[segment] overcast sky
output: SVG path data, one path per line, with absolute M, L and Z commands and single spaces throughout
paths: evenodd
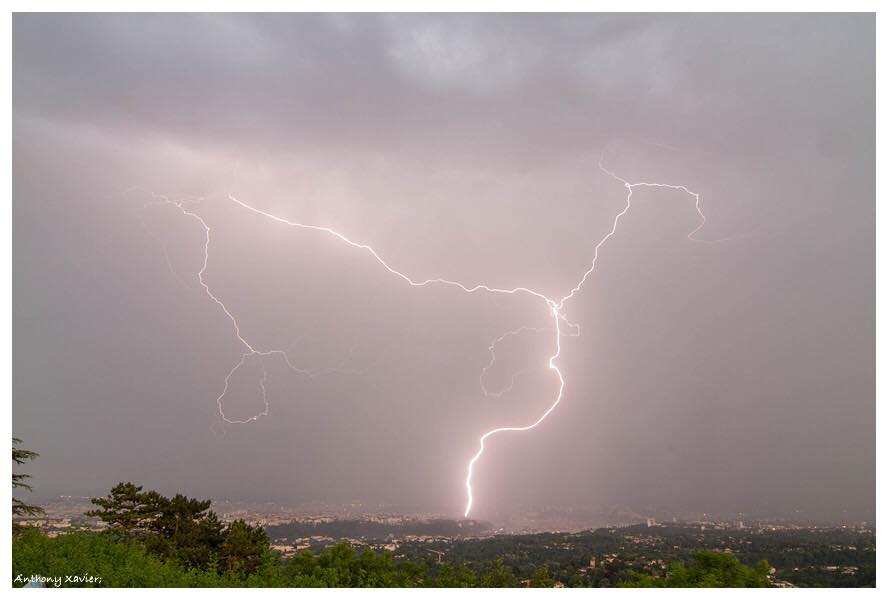
M 42 455 L 31 468 L 37 492 L 97 493 L 124 479 L 169 493 L 266 499 L 378 502 L 462 514 L 466 464 L 488 428 L 531 423 L 552 403 L 558 382 L 546 365 L 554 343 L 551 329 L 506 338 L 483 384 L 505 395 L 484 397 L 479 382 L 491 340 L 515 327 L 552 328 L 546 303 L 526 295 L 469 294 L 442 286 L 410 287 L 367 254 L 321 232 L 288 228 L 235 205 L 227 194 L 292 221 L 326 226 L 374 249 L 389 265 L 417 280 L 438 277 L 499 287 L 525 286 L 559 299 L 577 283 L 626 200 L 626 188 L 598 168 L 598 158 L 623 179 L 683 185 L 698 193 L 707 224 L 688 240 L 699 221 L 692 196 L 673 189 L 637 188 L 614 236 L 601 248 L 595 272 L 563 309 L 583 333 L 562 340 L 563 401 L 536 430 L 492 437 L 474 473 L 475 516 L 492 518 L 531 506 L 633 507 L 873 518 L 875 501 L 875 18 L 871 15 L 83 15 L 15 15 L 13 21 L 13 432 Z M 309 379 L 287 369 L 279 357 L 253 358 L 234 374 L 222 409 L 235 421 L 260 413 L 263 368 L 270 414 L 247 424 L 218 428 L 217 395 L 244 350 L 228 317 L 197 283 L 206 235 L 200 224 L 168 205 L 151 205 L 152 194 L 204 200 L 188 206 L 212 228 L 205 282 L 238 321 L 242 336 L 258 349 L 285 349 L 296 367 L 338 369 Z

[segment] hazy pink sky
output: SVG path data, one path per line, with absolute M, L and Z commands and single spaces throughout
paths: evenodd
M 488 383 L 503 387 L 522 370 L 511 393 L 485 399 L 477 381 L 493 338 L 517 326 L 548 327 L 547 312 L 530 299 L 410 287 L 363 254 L 324 234 L 294 231 L 254 216 L 226 199 L 228 194 L 290 219 L 331 227 L 376 249 L 385 260 L 416 279 L 440 277 L 504 287 L 527 286 L 558 297 L 572 288 L 625 201 L 625 189 L 596 168 L 602 151 L 610 168 L 625 178 L 685 185 L 699 193 L 708 222 L 696 237 L 729 242 L 696 245 L 685 238 L 699 219 L 688 196 L 671 190 L 638 190 L 617 234 L 603 247 L 594 276 L 565 309 L 583 335 L 565 340 L 560 363 L 567 382 L 563 403 L 538 430 L 493 439 L 476 471 L 476 515 L 492 517 L 532 505 L 599 507 L 612 504 L 680 510 L 793 512 L 820 517 L 873 516 L 875 501 L 875 18 L 871 15 L 90 15 L 16 14 L 13 19 L 13 432 L 42 455 L 33 468 L 36 491 L 101 493 L 120 479 L 190 495 L 376 502 L 462 513 L 465 467 L 483 430 L 533 420 L 551 403 L 555 383 L 545 366 L 552 334 L 530 334 L 507 341 Z M 206 280 L 237 316 L 244 334 L 263 348 L 286 348 L 297 365 L 348 370 L 304 381 L 273 361 L 248 365 L 234 379 L 225 412 L 243 419 L 260 411 L 261 364 L 268 369 L 269 417 L 213 435 L 217 394 L 242 350 L 226 317 L 197 284 L 204 238 L 201 228 L 169 207 L 140 211 L 151 194 L 204 197 L 197 211 L 213 229 Z

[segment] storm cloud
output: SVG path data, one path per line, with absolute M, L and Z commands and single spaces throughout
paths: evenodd
M 476 470 L 476 515 L 492 517 L 531 506 L 651 506 L 669 510 L 798 512 L 815 518 L 874 517 L 875 498 L 875 17 L 861 14 L 580 15 L 171 15 L 16 14 L 13 19 L 13 432 L 42 455 L 33 467 L 37 491 L 100 493 L 120 479 L 197 495 L 339 502 L 352 499 L 461 514 L 466 466 L 481 433 L 495 426 L 532 422 L 550 403 L 557 386 L 545 364 L 552 351 L 552 332 L 532 332 L 506 340 L 484 382 L 501 390 L 520 372 L 512 392 L 485 398 L 478 383 L 491 340 L 516 327 L 551 328 L 545 304 L 529 297 L 463 293 L 446 287 L 411 288 L 367 255 L 322 233 L 293 230 L 239 208 L 227 194 L 291 220 L 333 228 L 377 251 L 389 264 L 418 280 L 435 277 L 500 287 L 526 286 L 560 298 L 576 284 L 626 200 L 626 188 L 599 169 L 599 159 L 626 180 L 684 185 L 698 194 L 707 221 L 692 243 L 686 236 L 700 224 L 692 198 L 674 189 L 638 189 L 616 233 L 601 249 L 596 271 L 564 311 L 583 333 L 565 339 L 559 363 L 567 381 L 561 406 L 535 431 L 494 437 Z M 258 383 L 266 367 L 270 416 L 214 434 L 220 386 L 242 352 L 231 323 L 198 285 L 205 234 L 196 222 L 163 205 L 142 209 L 156 194 L 203 199 L 196 209 L 212 229 L 206 281 L 237 317 L 243 334 L 260 348 L 286 348 L 298 367 L 338 369 L 306 380 L 274 360 L 250 361 L 233 381 L 225 412 L 241 419 L 262 411 Z

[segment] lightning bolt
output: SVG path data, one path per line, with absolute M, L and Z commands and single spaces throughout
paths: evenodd
M 484 366 L 479 377 L 479 382 L 482 393 L 485 397 L 501 397 L 513 389 L 517 379 L 524 371 L 518 371 L 512 375 L 509 385 L 504 389 L 497 391 L 489 391 L 484 381 L 487 372 L 495 365 L 496 357 L 495 349 L 498 344 L 504 341 L 507 337 L 517 336 L 527 331 L 538 333 L 546 331 L 546 329 L 537 327 L 521 326 L 519 328 L 509 331 L 494 339 L 488 347 L 488 351 L 490 355 L 490 360 L 488 364 Z
M 352 371 L 331 367 L 308 369 L 299 368 L 294 364 L 285 350 L 276 349 L 268 350 L 260 350 L 247 341 L 242 334 L 237 320 L 224 303 L 212 290 L 205 280 L 205 275 L 209 262 L 209 251 L 212 229 L 201 216 L 189 208 L 192 204 L 199 205 L 203 198 L 180 200 L 173 200 L 165 196 L 152 194 L 154 199 L 143 207 L 143 211 L 151 206 L 164 205 L 173 207 L 185 216 L 194 220 L 201 226 L 204 232 L 203 263 L 196 276 L 200 285 L 211 300 L 220 307 L 231 323 L 238 341 L 246 348 L 240 359 L 226 375 L 222 391 L 216 399 L 217 407 L 221 422 L 231 424 L 243 424 L 255 421 L 262 417 L 268 416 L 269 408 L 266 386 L 268 373 L 263 367 L 263 376 L 259 384 L 262 400 L 265 406 L 264 410 L 246 419 L 232 419 L 226 415 L 223 406 L 224 400 L 228 392 L 232 378 L 238 370 L 242 368 L 250 358 L 279 357 L 287 368 L 305 378 L 312 379 L 322 374 L 335 373 L 354 373 Z M 176 279 L 184 284 L 172 266 L 165 246 L 161 243 L 168 267 Z
M 598 163 L 599 169 L 610 177 L 623 184 L 626 191 L 626 200 L 624 208 L 615 215 L 611 228 L 601 240 L 595 245 L 590 266 L 569 293 L 556 301 L 548 298 L 544 299 L 550 310 L 555 328 L 555 352 L 548 358 L 547 368 L 554 372 L 558 380 L 558 389 L 554 402 L 533 422 L 524 426 L 499 427 L 486 432 L 479 438 L 479 450 L 470 460 L 467 466 L 467 475 L 465 481 L 467 500 L 464 516 L 468 517 L 474 502 L 472 484 L 475 464 L 484 453 L 486 440 L 498 433 L 527 431 L 536 427 L 546 419 L 561 402 L 565 385 L 564 377 L 556 362 L 561 352 L 562 331 L 561 326 L 562 321 L 575 328 L 575 335 L 579 335 L 579 326 L 569 322 L 563 312 L 564 305 L 578 293 L 596 268 L 601 247 L 616 233 L 620 220 L 631 209 L 633 190 L 638 187 L 664 188 L 680 191 L 694 198 L 695 208 L 700 218 L 698 226 L 687 235 L 688 239 L 696 242 L 713 243 L 728 240 L 698 240 L 694 236 L 707 222 L 700 206 L 700 195 L 683 185 L 646 182 L 630 182 L 605 167 L 602 156 Z M 514 333 L 510 331 L 491 345 L 489 352 L 493 353 L 493 346 L 504 337 Z
M 292 221 L 257 208 L 228 193 L 228 199 L 244 209 L 281 225 L 331 236 L 348 245 L 369 255 L 385 270 L 413 287 L 437 285 L 455 287 L 469 294 L 481 292 L 514 295 L 528 295 L 544 303 L 553 326 L 545 328 L 523 326 L 505 333 L 493 340 L 488 347 L 491 359 L 481 372 L 479 381 L 483 396 L 501 396 L 512 389 L 521 372 L 514 374 L 508 387 L 499 391 L 490 392 L 484 384 L 485 376 L 496 362 L 495 347 L 507 338 L 527 332 L 554 332 L 553 351 L 545 364 L 557 379 L 558 387 L 554 400 L 536 420 L 527 425 L 498 427 L 483 433 L 479 439 L 478 450 L 471 458 L 466 467 L 465 487 L 467 500 L 464 515 L 468 518 L 474 501 L 472 483 L 475 465 L 485 452 L 485 442 L 499 433 L 528 431 L 540 425 L 561 403 L 566 382 L 557 362 L 561 354 L 563 337 L 574 337 L 580 334 L 579 324 L 570 323 L 564 312 L 564 305 L 579 293 L 597 266 L 600 248 L 615 235 L 621 219 L 631 209 L 633 192 L 637 188 L 662 188 L 681 192 L 693 198 L 696 211 L 700 218 L 698 226 L 686 236 L 692 242 L 715 243 L 732 239 L 702 240 L 694 236 L 706 225 L 706 218 L 701 208 L 699 194 L 682 185 L 653 182 L 629 182 L 604 166 L 603 154 L 597 165 L 602 172 L 623 185 L 626 191 L 625 206 L 614 217 L 611 228 L 594 247 L 590 266 L 567 294 L 556 300 L 528 287 L 499 288 L 483 284 L 471 285 L 444 278 L 415 279 L 393 267 L 370 245 L 355 241 L 332 228 Z M 268 372 L 264 369 L 259 385 L 265 407 L 263 411 L 247 419 L 237 420 L 224 415 L 223 404 L 232 377 L 249 359 L 275 357 L 280 358 L 289 369 L 305 377 L 314 377 L 320 374 L 341 371 L 329 368 L 310 370 L 297 368 L 291 361 L 286 351 L 276 349 L 266 350 L 258 349 L 244 338 L 236 318 L 206 282 L 204 277 L 208 266 L 212 230 L 202 217 L 189 208 L 190 201 L 175 201 L 159 195 L 152 204 L 165 204 L 175 207 L 185 216 L 196 221 L 204 230 L 204 258 L 196 278 L 206 294 L 221 310 L 231 322 L 236 337 L 245 349 L 240 359 L 226 375 L 223 388 L 216 400 L 220 417 L 224 423 L 237 424 L 251 422 L 268 415 L 269 407 L 266 387 Z

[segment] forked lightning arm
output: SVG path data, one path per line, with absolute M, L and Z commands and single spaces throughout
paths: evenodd
M 529 425 L 518 427 L 499 427 L 484 433 L 479 439 L 479 450 L 468 463 L 465 483 L 467 495 L 467 502 L 464 516 L 468 517 L 473 504 L 472 478 L 475 463 L 483 456 L 486 440 L 497 433 L 525 431 L 535 428 L 552 412 L 561 401 L 565 384 L 563 375 L 555 362 L 560 355 L 562 333 L 561 324 L 562 320 L 577 329 L 575 335 L 579 335 L 579 326 L 570 323 L 562 312 L 564 304 L 578 293 L 596 267 L 600 249 L 616 232 L 620 220 L 630 209 L 634 187 L 643 187 L 665 188 L 680 191 L 693 197 L 695 201 L 695 208 L 700 218 L 700 224 L 686 236 L 690 241 L 710 243 L 725 240 L 698 240 L 693 236 L 706 224 L 706 218 L 700 207 L 700 195 L 690 190 L 686 186 L 659 183 L 639 182 L 632 183 L 604 167 L 603 160 L 599 160 L 598 167 L 610 177 L 622 183 L 627 191 L 625 207 L 615 216 L 611 229 L 594 247 L 592 262 L 589 268 L 571 291 L 556 302 L 548 298 L 544 298 L 552 313 L 551 317 L 555 325 L 555 351 L 548 361 L 548 368 L 556 373 L 559 384 L 555 400 L 538 419 Z M 491 367 L 495 360 L 494 349 L 495 345 L 509 335 L 516 334 L 527 327 L 503 335 L 490 345 L 489 350 L 493 358 L 481 374 Z
M 579 326 L 568 321 L 563 311 L 564 304 L 579 292 L 596 267 L 600 249 L 616 232 L 620 219 L 629 211 L 634 189 L 638 187 L 665 188 L 682 192 L 694 198 L 696 210 L 700 217 L 700 224 L 687 236 L 690 241 L 709 243 L 723 240 L 699 240 L 694 237 L 707 221 L 700 207 L 700 196 L 683 185 L 646 182 L 629 182 L 606 168 L 601 160 L 597 163 L 601 171 L 622 184 L 626 190 L 626 205 L 615 217 L 611 228 L 594 248 L 591 264 L 569 293 L 559 299 L 554 299 L 527 287 L 501 288 L 480 284 L 470 286 L 453 280 L 438 278 L 416 280 L 391 266 L 369 245 L 357 242 L 328 227 L 294 222 L 254 207 L 229 194 L 229 200 L 249 211 L 286 226 L 328 234 L 357 249 L 365 251 L 386 270 L 416 288 L 436 284 L 455 287 L 467 293 L 483 292 L 502 294 L 527 294 L 543 302 L 552 321 L 554 334 L 554 353 L 548 358 L 547 366 L 558 378 L 558 390 L 553 402 L 537 419 L 528 425 L 499 427 L 486 432 L 479 438 L 479 449 L 468 462 L 465 482 L 467 498 L 464 516 L 468 517 L 473 504 L 472 480 L 475 464 L 483 456 L 486 440 L 499 433 L 525 431 L 535 428 L 549 416 L 562 400 L 565 383 L 564 377 L 556 362 L 560 355 L 562 336 L 579 336 Z M 197 274 L 199 283 L 212 301 L 216 303 L 232 323 L 236 337 L 246 350 L 225 378 L 223 389 L 217 399 L 220 418 L 227 423 L 247 423 L 267 415 L 269 407 L 266 393 L 267 371 L 263 370 L 263 376 L 259 384 L 265 409 L 249 419 L 235 420 L 226 416 L 222 405 L 229 388 L 231 377 L 252 357 L 279 356 L 290 369 L 306 377 L 313 377 L 322 373 L 340 371 L 336 369 L 307 370 L 296 368 L 284 350 L 258 350 L 243 337 L 237 320 L 222 301 L 212 291 L 203 278 L 209 262 L 209 250 L 211 229 L 201 216 L 187 208 L 187 203 L 162 198 L 154 202 L 173 205 L 185 215 L 197 221 L 204 230 L 205 236 L 203 265 Z M 502 335 L 494 340 L 488 348 L 492 358 L 482 371 L 479 379 L 484 396 L 498 396 L 506 393 L 513 387 L 518 374 L 513 375 L 509 387 L 499 392 L 489 392 L 484 385 L 484 376 L 496 360 L 495 347 L 507 337 L 527 331 L 542 332 L 546 329 L 525 326 Z M 573 329 L 573 333 L 563 333 L 563 323 Z

